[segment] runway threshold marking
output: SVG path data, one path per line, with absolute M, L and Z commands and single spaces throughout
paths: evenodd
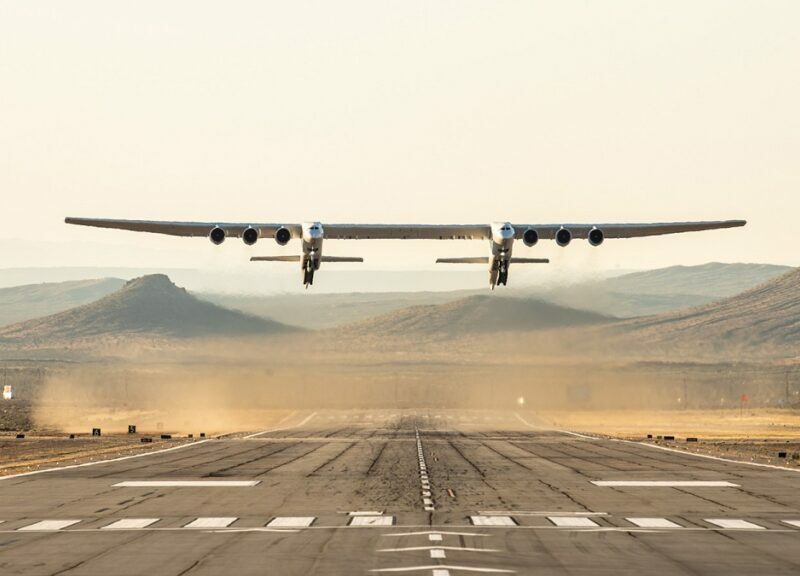
M 656 481 L 630 480 L 623 480 L 621 481 L 591 481 L 592 484 L 601 487 L 739 487 L 739 485 L 728 481 Z
M 707 522 L 722 528 L 729 529 L 736 529 L 765 530 L 765 527 L 740 519 L 703 519 Z
M 485 516 L 479 515 L 477 516 L 470 516 L 470 519 L 473 525 L 478 526 L 517 526 L 517 524 L 511 516 Z
M 436 545 L 434 546 L 421 546 L 398 548 L 379 549 L 377 552 L 403 552 L 420 551 L 441 550 L 458 551 L 481 552 L 485 552 L 489 553 L 498 552 L 501 550 L 484 548 L 464 547 L 450 546 Z
M 394 523 L 394 516 L 353 516 L 348 525 L 351 526 L 392 526 Z
M 236 517 L 200 517 L 185 525 L 184 528 L 192 529 L 213 528 L 225 528 L 229 526 L 239 518 Z
M 575 528 L 595 528 L 600 526 L 588 517 L 564 516 L 548 516 L 548 520 L 558 527 Z
M 18 531 L 57 531 L 79 523 L 81 520 L 43 520 L 33 524 L 19 528 Z
M 316 517 L 274 517 L 267 525 L 267 527 L 303 528 L 311 526 L 316 519 Z
M 124 519 L 118 520 L 108 525 L 101 527 L 104 530 L 121 530 L 140 529 L 145 528 L 159 521 L 159 518 L 130 518 L 128 519 Z
M 783 520 L 782 522 L 787 525 L 797 528 L 800 528 L 800 520 Z
M 241 437 L 244 439 L 249 439 L 257 437 L 261 435 L 273 432 L 283 431 L 301 427 L 309 422 L 313 418 L 317 415 L 317 411 L 308 416 L 303 420 L 297 424 L 289 426 L 278 427 L 266 430 L 245 436 Z
M 665 518 L 634 517 L 627 517 L 626 520 L 639 527 L 644 528 L 650 528 L 679 529 L 683 527 Z
M 182 480 L 178 481 L 174 480 L 150 480 L 148 481 L 125 481 L 114 484 L 113 487 L 210 487 L 253 487 L 259 484 L 261 481 L 243 481 L 221 480 Z

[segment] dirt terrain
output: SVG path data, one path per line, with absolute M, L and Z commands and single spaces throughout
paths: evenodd
M 557 428 L 631 440 L 648 442 L 666 447 L 731 459 L 800 468 L 800 409 L 745 409 L 738 410 L 582 411 L 563 411 L 547 413 L 542 419 Z M 687 442 L 687 438 L 697 438 L 697 442 Z M 675 440 L 665 440 L 664 436 L 673 436 Z M 780 457 L 779 453 L 786 453 L 785 457 Z

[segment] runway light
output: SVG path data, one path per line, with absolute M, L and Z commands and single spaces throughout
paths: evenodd
M 525 398 L 521 396 L 517 399 L 517 404 L 520 406 L 524 406 L 525 402 Z

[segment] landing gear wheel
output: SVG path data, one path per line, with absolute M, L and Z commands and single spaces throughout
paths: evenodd
M 310 258 L 306 263 L 304 270 L 304 283 L 307 289 L 308 285 L 313 285 L 314 274 L 315 270 L 314 262 Z
M 507 285 L 508 272 L 508 268 L 507 264 L 503 263 L 499 265 L 497 284 L 500 285 Z

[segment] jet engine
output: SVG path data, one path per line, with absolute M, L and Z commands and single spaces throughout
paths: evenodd
M 531 228 L 527 228 L 523 234 L 523 241 L 526 246 L 531 247 L 537 244 L 539 237 L 538 232 Z
M 254 245 L 257 241 L 259 237 L 259 232 L 255 228 L 249 227 L 242 232 L 242 238 L 244 243 L 249 246 Z
M 594 227 L 589 233 L 587 238 L 589 242 L 592 246 L 598 246 L 602 244 L 604 240 L 604 233 L 598 228 Z
M 213 244 L 218 245 L 222 244 L 226 237 L 225 230 L 217 226 L 212 229 L 209 234 L 209 239 Z
M 282 246 L 286 245 L 290 241 L 291 237 L 291 233 L 286 227 L 280 227 L 275 233 L 275 239 L 278 244 Z
M 563 247 L 567 246 L 571 242 L 572 238 L 572 233 L 567 229 L 562 227 L 556 232 L 555 239 L 558 245 Z

